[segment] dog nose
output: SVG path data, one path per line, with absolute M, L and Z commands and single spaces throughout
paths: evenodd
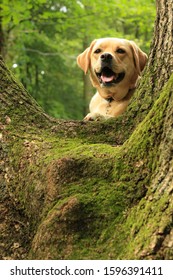
M 113 57 L 112 56 L 110 53 L 103 53 L 100 58 L 101 58 L 102 61 L 107 62 L 111 61 Z

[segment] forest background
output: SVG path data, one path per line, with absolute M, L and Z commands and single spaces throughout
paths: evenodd
M 82 119 L 86 112 L 89 100 L 94 90 L 91 88 L 84 89 L 84 77 L 82 71 L 77 67 L 76 60 L 77 55 L 83 51 L 90 43 L 93 39 L 103 37 L 115 37 L 124 38 L 135 41 L 141 48 L 144 52 L 149 53 L 150 45 L 153 33 L 154 22 L 156 11 L 155 4 L 155 0 L 115 0 L 117 1 L 86 0 L 1 0 L 0 15 L 0 51 L 7 65 L 14 73 L 18 80 L 22 82 L 27 91 L 32 95 L 48 114 L 54 117 L 68 119 Z

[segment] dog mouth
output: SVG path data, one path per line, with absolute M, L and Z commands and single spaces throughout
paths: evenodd
M 101 69 L 101 72 L 97 73 L 96 71 L 96 74 L 99 80 L 100 84 L 102 84 L 104 86 L 113 86 L 111 85 L 116 84 L 120 82 L 124 79 L 125 75 L 125 73 L 123 72 L 119 73 L 115 73 L 112 69 L 106 66 Z

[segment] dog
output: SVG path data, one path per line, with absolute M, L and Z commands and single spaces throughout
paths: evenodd
M 135 42 L 124 39 L 112 38 L 101 38 L 93 41 L 87 49 L 77 57 L 77 65 L 83 70 L 85 74 L 89 71 L 92 84 L 97 90 L 96 94 L 91 99 L 89 107 L 90 111 L 84 119 L 86 121 L 105 119 L 118 116 L 125 111 L 129 103 L 141 74 L 147 62 L 147 55 L 137 46 Z

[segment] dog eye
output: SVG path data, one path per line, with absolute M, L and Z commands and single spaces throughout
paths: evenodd
M 125 52 L 125 50 L 120 48 L 116 50 L 117 53 L 124 54 Z
M 101 48 L 100 50 L 99 48 L 95 50 L 94 53 L 100 53 L 101 52 Z

